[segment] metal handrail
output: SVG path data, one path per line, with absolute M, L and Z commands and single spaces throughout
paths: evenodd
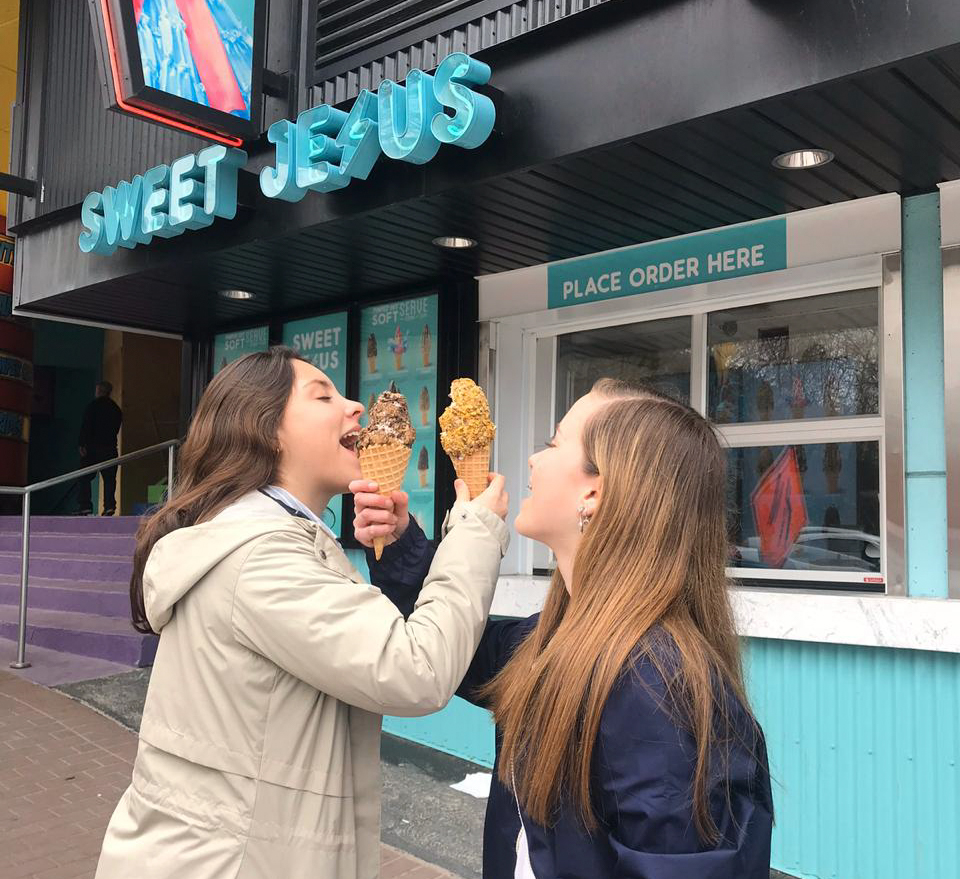
M 168 454 L 167 493 L 168 500 L 172 495 L 174 482 L 174 450 L 180 444 L 180 440 L 170 440 L 154 445 L 76 470 L 66 474 L 22 487 L 12 486 L 0 486 L 0 495 L 19 495 L 23 497 L 22 513 L 23 519 L 21 558 L 21 580 L 17 660 L 10 664 L 10 668 L 19 669 L 29 668 L 31 664 L 25 660 L 25 647 L 27 616 L 30 522 L 30 498 L 32 493 L 79 479 L 84 476 L 91 476 L 105 469 L 167 450 Z

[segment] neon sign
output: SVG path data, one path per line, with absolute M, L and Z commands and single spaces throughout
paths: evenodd
M 346 187 L 354 179 L 366 179 L 381 154 L 396 160 L 419 164 L 430 162 L 444 143 L 472 150 L 486 141 L 495 124 L 495 106 L 490 98 L 469 88 L 490 82 L 491 67 L 461 52 L 447 56 L 432 76 L 420 70 L 412 70 L 403 86 L 386 79 L 375 93 L 363 89 L 348 112 L 324 104 L 301 112 L 296 121 L 280 120 L 269 127 L 268 140 L 276 145 L 276 166 L 262 169 L 260 177 L 261 190 L 267 197 L 300 202 L 308 191 L 329 192 Z

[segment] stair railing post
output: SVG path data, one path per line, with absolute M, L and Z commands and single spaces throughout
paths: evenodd
M 17 654 L 17 660 L 11 664 L 11 668 L 18 669 L 28 668 L 31 664 L 25 660 L 25 651 L 27 616 L 28 578 L 30 528 L 30 494 L 29 490 L 24 493 L 22 508 L 23 516 L 21 574 L 21 584 L 19 610 L 19 624 Z
M 169 445 L 168 451 L 167 498 L 168 502 L 172 498 L 174 486 L 174 453 L 175 449 L 174 445 Z

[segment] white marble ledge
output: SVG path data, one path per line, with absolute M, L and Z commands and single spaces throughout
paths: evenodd
M 950 600 L 750 588 L 733 589 L 733 603 L 739 634 L 747 637 L 960 653 L 960 600 Z M 541 610 L 550 580 L 542 577 L 505 576 L 500 578 L 491 611 L 493 615 L 524 617 Z

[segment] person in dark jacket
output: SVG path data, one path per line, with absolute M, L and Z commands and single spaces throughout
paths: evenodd
M 85 409 L 79 435 L 79 448 L 81 468 L 112 459 L 118 456 L 118 435 L 122 422 L 122 411 L 111 396 L 113 388 L 110 382 L 102 381 L 96 385 L 95 398 Z M 116 511 L 116 484 L 118 467 L 114 465 L 99 472 L 102 477 L 104 490 L 103 499 L 104 515 L 113 516 Z M 80 477 L 77 483 L 79 515 L 92 515 L 91 480 L 95 476 Z
M 773 808 L 765 741 L 745 694 L 726 577 L 725 455 L 711 426 L 689 406 L 606 379 L 572 407 L 546 449 L 530 458 L 531 490 L 516 520 L 517 531 L 552 548 L 557 567 L 543 612 L 526 620 L 491 620 L 458 694 L 495 712 L 496 760 L 484 831 L 483 879 L 768 879 Z M 372 483 L 354 483 L 357 539 L 368 546 L 377 535 L 392 541 L 379 564 L 369 555 L 371 580 L 405 612 L 412 609 L 434 549 L 408 515 L 403 494 L 381 499 Z

